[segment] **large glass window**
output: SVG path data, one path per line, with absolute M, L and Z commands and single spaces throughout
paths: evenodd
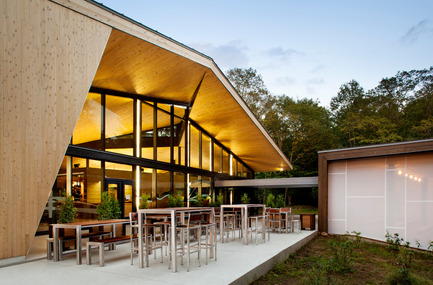
M 101 136 L 101 95 L 94 93 L 89 93 L 86 99 L 84 106 L 77 123 L 73 133 L 72 144 L 95 149 L 102 149 Z
M 228 174 L 230 174 L 230 158 L 229 153 L 224 150 L 223 151 L 223 173 Z
M 106 151 L 114 152 L 133 156 L 135 142 L 133 132 L 134 119 L 133 104 L 133 99 L 106 95 L 105 122 L 106 122 L 105 129 L 106 129 L 105 136 L 105 144 Z
M 160 170 L 158 168 L 157 173 L 157 199 L 158 199 L 157 203 L 157 207 L 159 208 L 164 207 L 168 207 L 168 194 L 170 194 L 171 186 L 171 182 L 170 175 L 171 177 L 170 171 Z
M 190 129 L 191 134 L 190 137 L 190 167 L 199 168 L 200 168 L 200 132 L 195 127 L 191 126 Z
M 214 171 L 217 172 L 221 173 L 222 171 L 221 151 L 221 148 L 216 144 L 214 144 Z
M 157 104 L 158 107 L 157 116 L 157 160 L 160 161 L 171 163 L 170 159 L 171 157 L 170 147 L 171 133 L 171 123 L 170 106 L 163 104 Z
M 149 203 L 149 207 L 153 207 L 155 206 L 154 202 L 156 199 L 156 197 L 152 197 L 152 175 L 153 169 L 149 168 L 143 168 L 142 166 L 140 176 L 140 194 L 139 192 L 140 197 L 144 194 L 148 195 L 151 199 L 153 203 Z M 138 208 L 138 203 L 137 206 Z
M 141 105 L 141 119 L 142 117 L 141 124 L 141 157 L 148 159 L 154 159 L 153 149 L 154 127 L 154 108 L 153 103 L 143 102 Z
M 173 147 L 174 155 L 174 163 L 180 165 L 186 165 L 185 160 L 185 141 L 186 125 L 185 120 L 175 117 L 174 120 L 174 149 Z
M 213 195 L 212 190 L 211 177 L 208 177 L 202 176 L 202 192 L 201 192 L 204 199 L 204 206 L 208 206 L 211 198 L 211 195 Z
M 207 170 L 211 170 L 210 166 L 211 160 L 211 152 L 210 150 L 211 146 L 211 142 L 210 138 L 203 134 L 202 137 L 202 169 Z
M 182 193 L 182 196 L 185 190 L 185 174 L 180 172 L 175 172 L 174 175 L 174 194 Z

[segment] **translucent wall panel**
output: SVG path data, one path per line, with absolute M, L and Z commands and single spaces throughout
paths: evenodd
M 362 198 L 364 197 L 357 198 L 353 198 L 347 197 L 347 231 L 351 232 L 354 231 L 361 232 L 362 236 L 379 239 L 383 239 L 385 235 L 385 198 Z
M 385 158 L 373 158 L 371 159 L 365 159 L 347 160 L 347 196 L 385 196 Z
M 346 160 L 342 160 L 344 161 L 333 161 L 328 163 L 328 173 L 339 174 L 345 174 L 346 172 Z
M 72 144 L 97 149 L 102 149 L 101 136 L 101 95 L 94 93 L 89 93 L 87 97 L 74 131 L 73 136 Z
M 404 155 L 398 155 L 394 156 L 390 156 L 386 158 L 386 169 L 389 170 L 404 170 L 405 168 L 405 160 L 406 156 Z
M 199 168 L 200 156 L 200 147 L 199 149 L 200 143 L 200 133 L 195 127 L 191 126 L 190 127 L 190 167 Z
M 399 170 L 394 170 L 392 171 L 387 171 L 386 184 L 386 224 L 388 228 L 405 227 L 405 179 L 404 175 L 399 175 Z M 404 163 L 404 157 L 403 160 Z
M 329 220 L 328 223 L 328 232 L 334 234 L 342 234 L 346 233 L 346 221 L 344 220 Z
M 411 245 L 415 246 L 415 241 L 419 240 L 422 246 L 422 248 L 427 249 L 431 240 L 433 236 L 433 201 L 426 201 L 422 202 L 407 202 L 407 221 L 406 238 L 411 244 Z
M 106 126 L 105 139 L 105 147 L 106 151 L 114 152 L 133 156 L 135 142 L 133 138 L 134 112 L 133 99 L 106 95 L 105 122 Z
M 141 157 L 148 159 L 154 159 L 153 149 L 154 127 L 154 108 L 153 103 L 143 102 L 141 105 L 141 118 L 142 116 L 141 123 Z
M 336 219 L 340 219 L 345 220 L 346 204 L 346 191 L 345 187 L 346 183 L 346 174 L 329 174 L 328 177 L 328 218 L 332 224 L 332 220 Z
M 425 200 L 433 201 L 433 154 L 430 153 L 426 154 L 408 155 L 407 158 L 407 173 L 404 175 L 407 175 L 407 200 L 410 201 L 427 201 Z

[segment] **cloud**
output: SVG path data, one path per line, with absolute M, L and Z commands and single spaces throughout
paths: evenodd
M 433 28 L 432 21 L 428 20 L 429 19 L 424 19 L 417 24 L 411 27 L 406 33 L 406 34 L 401 37 L 401 42 L 409 44 L 413 44 L 418 41 L 419 38 L 425 35 L 429 36 L 433 36 Z
M 223 70 L 224 70 L 236 67 L 246 67 L 249 63 L 249 59 L 247 55 L 248 48 L 240 41 L 236 40 L 237 41 L 232 41 L 226 44 L 216 46 L 210 43 L 193 43 L 187 44 L 196 49 L 213 58 L 217 65 Z
M 275 79 L 276 83 L 279 85 L 291 85 L 296 83 L 296 79 L 294 77 L 290 77 L 286 76 L 287 77 L 279 77 Z
M 292 49 L 284 49 L 280 47 L 275 47 L 266 51 L 266 54 L 272 57 L 276 57 L 280 59 L 281 60 L 288 61 L 295 55 L 301 55 L 302 53 L 296 50 Z
M 311 94 L 317 94 L 317 89 L 315 88 L 319 85 L 325 84 L 324 83 L 324 79 L 322 78 L 310 78 L 305 81 L 305 87 L 307 94 L 313 95 Z
M 306 79 L 306 84 L 309 85 L 319 85 L 324 83 L 324 79 L 322 78 L 311 78 L 307 80 Z
M 320 64 L 318 65 L 317 65 L 311 69 L 311 72 L 314 73 L 318 73 L 323 71 L 324 69 L 325 71 L 326 66 L 324 64 Z

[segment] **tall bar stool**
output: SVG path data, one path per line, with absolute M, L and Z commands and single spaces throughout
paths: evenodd
M 292 232 L 301 233 L 301 221 L 297 219 L 295 219 L 293 218 L 291 222 L 292 230 Z
M 199 266 L 201 266 L 200 256 L 201 252 L 201 212 L 188 212 L 184 223 L 178 224 L 174 230 L 176 230 L 176 235 L 180 235 L 178 239 L 179 243 L 176 242 L 176 247 L 169 250 L 175 250 L 177 255 L 181 256 L 181 265 L 183 265 L 183 256 L 187 254 L 187 270 L 189 273 L 190 263 L 190 255 L 194 253 L 198 253 L 198 258 Z M 191 236 L 195 237 L 192 241 Z M 169 267 L 170 270 L 170 264 Z
M 206 265 L 208 264 L 209 254 L 210 250 L 214 250 L 214 256 L 215 262 L 217 259 L 217 236 L 216 238 L 217 230 L 217 223 L 215 222 L 211 222 L 211 213 L 209 212 L 202 212 L 202 219 L 201 223 L 202 233 L 204 232 L 204 242 L 201 242 L 201 248 L 205 250 L 206 256 Z M 212 236 L 212 241 L 211 239 Z
M 282 228 L 286 230 L 286 233 L 290 232 L 289 231 L 289 230 L 292 231 L 292 225 L 291 220 L 292 222 L 293 215 L 291 211 L 291 208 L 282 208 L 280 209 L 282 221 Z M 284 216 L 284 220 L 283 218 Z
M 224 240 L 225 235 L 227 232 L 227 241 L 230 237 L 230 233 L 232 234 L 232 238 L 230 239 L 234 240 L 235 239 L 236 223 L 236 215 L 233 213 L 227 213 L 223 215 L 223 227 L 222 231 L 220 228 L 220 232 L 221 240 Z M 223 234 L 224 236 L 224 237 L 222 236 Z
M 279 234 L 281 231 L 281 213 L 279 208 L 271 208 L 269 212 L 269 220 L 271 231 L 275 229 L 278 229 Z
M 156 259 L 156 250 L 159 249 L 161 250 L 161 264 L 163 261 L 163 244 L 162 231 L 163 225 L 147 223 L 146 214 L 145 215 L 143 225 L 144 234 L 142 238 L 143 240 L 143 251 L 145 255 L 146 267 L 149 267 L 149 253 L 153 251 L 154 253 L 154 259 Z M 134 212 L 129 213 L 131 232 L 130 239 L 131 251 L 131 265 L 133 265 L 133 253 L 139 253 L 138 239 L 136 239 L 138 232 L 138 213 Z M 157 230 L 157 229 L 159 229 L 159 236 Z
M 249 218 L 248 233 L 246 234 L 250 234 L 250 236 L 252 241 L 252 237 L 253 233 L 255 234 L 255 238 L 256 246 L 258 243 L 258 235 L 261 234 L 265 233 L 267 230 L 266 221 L 266 217 L 262 215 L 255 215 L 247 217 Z M 264 243 L 266 240 L 266 236 L 263 240 Z M 260 227 L 258 226 L 261 225 Z

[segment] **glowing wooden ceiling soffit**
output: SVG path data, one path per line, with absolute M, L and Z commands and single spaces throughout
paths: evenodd
M 113 30 L 92 85 L 94 87 L 113 90 L 168 100 L 186 103 L 190 103 L 194 93 L 207 68 L 183 57 L 147 42 L 117 30 Z
M 91 87 L 107 89 L 188 104 L 194 103 L 190 116 L 207 131 L 248 164 L 256 172 L 264 171 L 289 170 L 292 166 L 245 104 L 221 71 L 211 58 L 142 25 L 98 3 L 92 1 L 72 0 L 50 0 L 96 20 L 113 28 L 104 53 Z

